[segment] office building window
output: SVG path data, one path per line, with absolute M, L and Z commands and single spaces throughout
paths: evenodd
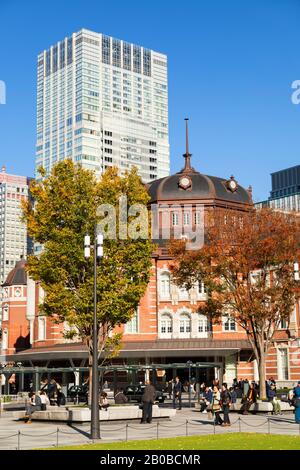
M 125 42 L 123 42 L 123 68 L 127 70 L 131 70 L 131 45 Z
M 102 39 L 102 62 L 106 64 L 110 64 L 110 37 L 104 36 L 103 34 Z
M 141 48 L 138 46 L 133 45 L 133 71 L 137 73 L 141 73 Z

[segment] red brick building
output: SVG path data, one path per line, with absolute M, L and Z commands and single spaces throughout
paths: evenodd
M 184 168 L 179 173 L 152 182 L 148 187 L 151 199 L 150 203 L 158 220 L 158 227 L 153 237 L 158 246 L 157 251 L 153 254 L 151 278 L 146 292 L 135 315 L 130 322 L 123 327 L 123 340 L 124 346 L 115 362 L 125 364 L 186 364 L 188 360 L 195 364 L 201 364 L 203 368 L 193 371 L 199 380 L 211 380 L 215 375 L 231 383 L 234 378 L 258 379 L 257 366 L 245 333 L 230 317 L 224 316 L 219 324 L 210 324 L 207 318 L 197 313 L 197 305 L 206 300 L 205 286 L 200 284 L 187 291 L 172 284 L 169 269 L 170 258 L 163 235 L 168 228 L 172 237 L 181 230 L 184 237 L 184 226 L 195 232 L 202 225 L 207 213 L 218 208 L 246 211 L 253 206 L 251 188 L 246 190 L 235 181 L 234 177 L 222 178 L 204 175 L 194 170 L 190 164 L 190 154 L 186 150 Z M 25 261 L 21 260 L 9 275 L 3 287 L 2 318 L 2 360 L 20 362 L 24 365 L 39 366 L 81 366 L 87 363 L 87 349 L 79 342 L 64 341 L 62 334 L 67 325 L 55 325 L 47 318 L 39 315 L 38 305 L 42 302 L 42 292 L 38 285 L 26 276 L 24 269 Z M 297 302 L 289 323 L 283 322 L 276 335 L 267 360 L 267 377 L 273 377 L 283 384 L 290 384 L 300 379 L 300 326 L 299 303 Z M 187 369 L 180 369 L 181 378 L 187 378 Z M 166 378 L 175 372 L 175 365 L 173 371 L 167 369 Z M 205 363 L 211 365 L 205 369 Z

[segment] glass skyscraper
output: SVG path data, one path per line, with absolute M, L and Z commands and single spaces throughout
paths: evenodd
M 122 173 L 133 165 L 137 167 L 143 181 L 148 182 L 169 175 L 168 97 L 167 70 L 167 57 L 163 54 L 120 40 L 102 34 L 83 29 L 44 51 L 38 56 L 36 170 L 41 164 L 48 173 L 56 162 L 69 158 L 87 168 L 95 171 L 98 177 L 109 166 L 117 166 Z

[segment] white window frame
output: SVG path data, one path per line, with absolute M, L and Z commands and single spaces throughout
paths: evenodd
M 38 319 L 38 341 L 45 341 L 46 339 L 46 317 L 44 316 L 39 316 Z M 44 329 L 41 329 L 42 328 Z
M 9 319 L 9 306 L 10 305 L 7 304 L 3 305 L 2 312 L 2 321 L 8 321 Z
M 172 226 L 179 226 L 179 213 L 177 212 L 172 212 Z
M 197 332 L 197 336 L 200 337 L 207 337 L 210 332 L 212 331 L 211 324 L 207 316 L 200 314 L 198 314 Z
M 180 314 L 179 319 L 179 335 L 183 337 L 189 337 L 191 336 L 192 328 L 192 324 L 191 317 L 188 312 L 184 312 Z M 183 328 L 183 332 L 182 330 Z
M 277 350 L 277 368 L 278 380 L 283 380 L 281 381 L 288 380 L 289 380 L 290 375 L 289 364 L 289 349 L 286 347 L 278 347 Z M 283 365 L 281 351 L 285 351 L 287 362 L 286 360 L 287 364 L 286 370 L 287 372 L 287 377 L 288 378 L 284 377 L 283 369 Z
M 159 279 L 159 288 L 160 298 L 163 299 L 170 299 L 171 295 L 171 277 L 169 272 L 168 271 L 164 271 L 160 274 Z
M 139 308 L 137 308 L 133 316 L 125 325 L 125 333 L 128 334 L 138 334 L 139 332 Z
M 236 332 L 237 330 L 237 326 L 233 316 L 231 315 L 223 315 L 222 320 L 222 330 L 225 332 Z M 228 330 L 226 327 L 227 323 L 228 325 Z
M 163 313 L 160 318 L 160 336 L 163 337 L 171 337 L 173 333 L 173 322 L 171 314 L 167 313 Z M 165 331 L 163 331 L 163 329 L 164 327 Z
M 8 348 L 8 329 L 6 328 L 4 328 L 2 334 L 2 348 L 3 350 L 7 350 Z

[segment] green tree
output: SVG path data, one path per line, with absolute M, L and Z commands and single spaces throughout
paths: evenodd
M 93 304 L 93 249 L 89 261 L 84 258 L 83 242 L 85 234 L 91 234 L 91 241 L 97 224 L 104 232 L 104 255 L 98 267 L 97 276 L 98 359 L 113 355 L 119 350 L 121 336 L 119 332 L 114 337 L 113 330 L 131 319 L 148 284 L 151 262 L 152 244 L 149 236 L 148 217 L 144 220 L 139 219 L 140 214 L 147 215 L 146 208 L 149 196 L 135 169 L 121 177 L 115 168 L 109 168 L 98 182 L 93 173 L 76 165 L 70 159 L 57 164 L 53 169 L 50 176 L 46 177 L 44 170 L 40 168 L 41 180 L 31 183 L 31 189 L 34 205 L 28 202 L 23 205 L 24 219 L 27 223 L 28 233 L 36 243 L 42 244 L 42 252 L 37 256 L 29 255 L 27 267 L 29 275 L 40 283 L 45 292 L 45 297 L 40 309 L 41 313 L 50 316 L 55 323 L 67 322 L 69 328 L 66 334 L 69 338 L 77 335 L 88 347 L 90 368 L 94 352 L 92 346 Z M 129 225 L 128 229 L 120 222 L 124 217 L 119 206 L 120 197 L 124 209 L 129 209 Z M 133 233 L 135 228 L 135 239 L 126 236 L 129 230 Z M 100 210 L 103 204 L 109 204 L 108 209 Z

